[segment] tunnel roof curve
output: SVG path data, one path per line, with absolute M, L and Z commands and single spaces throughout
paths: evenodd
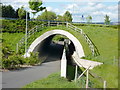
M 72 41 L 75 47 L 75 49 L 77 53 L 80 58 L 84 56 L 85 56 L 84 53 L 83 47 L 82 46 L 78 39 L 70 33 L 66 31 L 62 30 L 57 30 L 59 29 L 55 30 L 48 31 L 43 34 L 33 41 L 32 43 L 27 51 L 28 52 L 24 55 L 27 57 L 31 56 L 30 55 L 30 52 L 34 52 L 33 51 L 37 45 L 41 43 L 41 42 L 47 38 L 52 35 L 57 35 L 57 34 L 66 36 L 68 38 Z

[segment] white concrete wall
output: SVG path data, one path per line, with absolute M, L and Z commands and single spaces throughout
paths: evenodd
M 64 48 L 62 57 L 61 62 L 61 77 L 62 77 L 66 78 L 67 72 L 67 62 L 65 49 Z

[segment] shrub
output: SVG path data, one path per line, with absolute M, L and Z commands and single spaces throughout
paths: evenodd
M 2 61 L 2 68 L 7 69 L 15 69 L 20 67 L 21 64 L 22 66 L 25 62 L 24 63 L 24 58 L 22 56 L 14 54 L 15 55 L 12 55 L 7 58 L 3 58 Z
M 25 59 L 26 64 L 29 65 L 33 65 L 41 63 L 41 61 L 38 57 L 38 53 L 31 53 L 31 56 L 26 58 Z
M 25 32 L 26 25 L 26 21 L 23 19 L 24 20 L 18 19 L 16 20 L 2 20 L 2 32 L 16 33 L 17 32 Z M 28 19 L 28 31 L 32 28 L 37 25 L 39 25 L 43 23 L 42 21 L 29 21 Z

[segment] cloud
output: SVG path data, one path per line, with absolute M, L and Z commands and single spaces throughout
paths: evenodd
M 54 9 L 51 7 L 47 7 L 46 8 L 48 11 L 52 11 Z
M 73 20 L 77 20 L 80 21 L 80 19 L 78 19 L 82 16 L 80 15 L 84 15 L 85 17 L 89 15 L 91 15 L 93 17 L 93 21 L 103 21 L 104 19 L 104 17 L 106 14 L 110 16 L 111 20 L 114 21 L 118 19 L 118 5 L 116 4 L 117 5 L 113 4 L 114 5 L 110 4 L 102 3 L 101 1 L 99 2 L 94 2 L 94 0 L 90 1 L 92 0 L 89 0 L 89 2 L 84 2 L 86 1 L 82 2 L 81 0 L 73 0 L 76 2 L 70 3 L 65 3 L 64 6 L 58 7 L 55 5 L 51 6 L 53 5 L 48 5 L 50 6 L 48 7 L 47 8 L 48 11 L 52 11 L 56 13 L 58 15 L 63 15 L 66 11 L 70 11 L 68 12 L 72 13 L 72 14 L 75 19 Z M 28 3 L 29 0 L 3 0 L 1 1 L 5 3 L 3 4 L 10 5 L 8 4 L 12 5 L 15 9 L 20 8 L 23 4 L 25 8 L 25 9 L 29 10 L 29 6 Z M 58 1 L 62 2 L 66 1 L 64 0 L 62 1 L 58 0 Z M 54 1 L 53 3 L 54 5 L 54 2 L 58 2 L 57 1 L 53 0 Z M 38 14 L 42 14 L 40 13 L 42 12 L 38 13 Z M 57 4 L 59 5 L 59 3 L 56 3 Z M 45 0 L 43 0 L 44 3 Z
M 108 6 L 107 9 L 111 11 L 118 11 L 118 5 L 113 5 L 115 6 Z
M 89 2 L 88 4 L 89 6 L 93 6 L 97 5 L 97 2 Z
M 79 8 L 79 6 L 78 5 L 74 3 L 75 4 L 68 4 L 66 8 L 67 9 Z

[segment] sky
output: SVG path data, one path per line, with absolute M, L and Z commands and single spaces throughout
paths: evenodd
M 46 7 L 48 11 L 52 11 L 56 13 L 58 15 L 62 15 L 67 11 L 69 11 L 72 15 L 73 18 L 73 22 L 81 22 L 86 21 L 85 19 L 88 15 L 92 16 L 92 21 L 95 22 L 104 22 L 104 17 L 107 13 L 108 16 L 110 16 L 111 22 L 117 22 L 118 20 L 118 0 L 100 0 L 98 3 L 98 0 L 41 0 L 43 1 L 43 5 L 42 6 Z M 20 7 L 24 5 L 25 9 L 26 10 L 30 12 L 29 3 L 28 5 L 29 0 L 2 0 L 2 3 L 5 5 L 12 5 L 14 9 L 20 8 Z M 43 12 L 45 11 L 43 11 L 38 13 L 37 13 L 35 17 L 36 17 L 42 13 Z M 84 16 L 84 20 L 83 21 L 82 16 Z M 34 15 L 30 14 L 31 17 L 34 17 L 32 16 Z

